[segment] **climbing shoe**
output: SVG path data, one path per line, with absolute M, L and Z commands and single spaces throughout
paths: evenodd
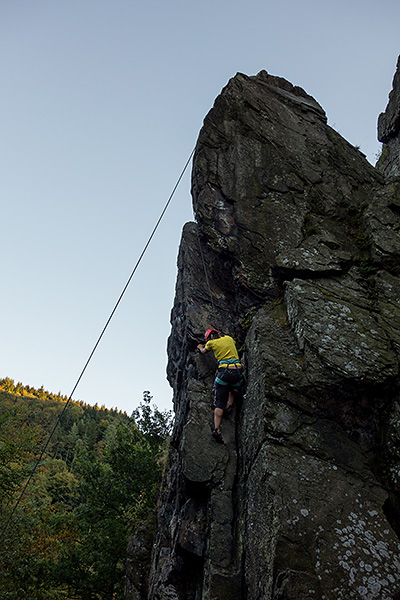
M 221 433 L 216 430 L 214 430 L 214 432 L 212 434 L 213 438 L 219 443 L 223 443 L 223 441 Z

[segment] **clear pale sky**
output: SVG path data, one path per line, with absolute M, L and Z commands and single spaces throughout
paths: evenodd
M 0 376 L 69 396 L 80 373 L 151 232 L 196 141 L 203 119 L 224 85 L 237 71 L 252 75 L 264 69 L 306 89 L 327 111 L 329 124 L 367 155 L 373 165 L 381 146 L 376 139 L 377 115 L 385 109 L 400 49 L 399 39 L 400 3 L 396 0 L 275 1 L 247 0 L 140 2 L 124 0 L 0 0 L 1 214 Z M 171 408 L 172 394 L 165 377 L 167 338 L 176 277 L 176 258 L 183 224 L 192 218 L 189 169 L 73 398 L 131 412 L 148 389 L 160 408 Z

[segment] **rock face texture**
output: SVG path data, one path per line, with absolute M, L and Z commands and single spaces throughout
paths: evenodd
M 387 177 L 400 177 L 400 56 L 396 67 L 397 69 L 393 81 L 393 88 L 389 96 L 389 102 L 385 112 L 379 116 L 378 125 L 378 140 L 384 144 L 379 167 Z
M 179 268 L 169 347 L 168 378 L 173 387 L 176 419 L 169 465 L 161 497 L 148 596 L 149 600 L 331 600 L 366 599 L 393 600 L 400 598 L 400 412 L 399 382 L 400 328 L 400 72 L 398 68 L 387 110 L 379 119 L 379 135 L 385 146 L 378 170 L 372 167 L 360 152 L 329 127 L 322 107 L 302 89 L 264 71 L 253 77 L 237 74 L 224 88 L 204 122 L 194 155 L 192 193 L 197 222 L 185 225 L 178 260 Z M 222 423 L 224 445 L 217 445 L 212 438 L 212 387 L 216 361 L 211 355 L 201 355 L 195 350 L 209 325 L 234 336 L 246 366 L 247 388 L 244 400 Z

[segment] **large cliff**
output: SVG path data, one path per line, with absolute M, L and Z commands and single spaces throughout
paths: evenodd
M 193 163 L 192 190 L 196 221 L 184 227 L 178 261 L 178 276 L 169 345 L 168 377 L 174 391 L 175 426 L 160 505 L 149 587 L 150 600 L 287 600 L 363 598 L 385 600 L 400 598 L 400 417 L 399 378 L 400 333 L 400 72 L 398 67 L 386 112 L 379 117 L 379 136 L 384 145 L 379 167 L 373 169 L 361 152 L 328 126 L 323 108 L 302 89 L 264 71 L 255 76 L 235 75 L 219 95 L 200 132 Z M 234 336 L 246 365 L 247 389 L 243 402 L 222 422 L 224 445 L 217 445 L 212 437 L 212 388 L 215 365 L 212 355 L 201 356 L 195 349 L 210 325 Z

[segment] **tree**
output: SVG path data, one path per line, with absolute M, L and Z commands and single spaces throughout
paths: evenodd
M 172 411 L 160 411 L 156 405 L 151 406 L 150 404 L 153 397 L 151 396 L 149 391 L 143 391 L 143 402 L 132 412 L 132 416 L 138 428 L 149 440 L 152 445 L 159 446 L 170 434 L 172 429 L 173 421 Z
M 54 597 L 52 570 L 60 548 L 66 549 L 70 543 L 73 527 L 64 506 L 63 511 L 54 509 L 53 498 L 71 500 L 74 485 L 71 481 L 72 475 L 64 470 L 65 464 L 61 461 L 54 461 L 46 473 L 46 467 L 40 467 L 38 475 L 21 498 L 21 491 L 27 477 L 31 474 L 36 457 L 36 450 L 42 435 L 41 429 L 26 422 L 25 410 L 14 409 L 2 412 L 0 419 L 0 526 L 2 532 L 2 542 L 0 546 L 0 595 L 1 599 L 18 600 L 28 599 L 46 600 Z M 21 500 L 17 510 L 17 499 Z
M 172 420 L 171 413 L 150 406 L 152 398 L 149 392 L 145 392 L 143 403 L 134 412 L 135 418 L 119 412 L 90 407 L 82 403 L 73 403 L 60 423 L 43 459 L 23 496 L 0 546 L 0 598 L 7 600 L 56 600 L 73 597 L 82 600 L 122 600 L 126 550 L 129 537 L 133 532 L 144 531 L 151 537 L 154 525 L 155 507 L 161 480 L 162 460 L 166 448 L 165 439 L 169 432 Z M 0 391 L 0 525 L 4 524 L 17 499 L 54 422 L 60 413 L 61 403 L 59 399 L 41 400 L 34 389 L 29 399 Z
M 158 459 L 160 450 L 153 445 L 145 434 L 138 429 L 134 421 L 130 420 L 128 424 L 120 426 L 115 434 L 115 438 L 105 447 L 103 459 L 95 458 L 92 452 L 85 449 L 79 451 L 72 468 L 79 478 L 79 503 L 75 511 L 79 532 L 79 543 L 75 545 L 73 552 L 61 560 L 60 571 L 68 576 L 68 584 L 84 598 L 95 598 L 106 600 L 123 597 L 122 585 L 126 552 L 129 537 L 133 531 L 149 526 L 148 520 L 154 509 L 161 478 L 161 467 Z
M 26 421 L 24 411 L 19 411 L 15 409 L 4 410 L 0 415 L 0 502 L 1 514 L 4 518 L 8 512 L 7 507 L 10 505 L 14 495 L 31 470 L 36 448 L 41 438 L 41 433 L 38 427 L 29 425 Z

